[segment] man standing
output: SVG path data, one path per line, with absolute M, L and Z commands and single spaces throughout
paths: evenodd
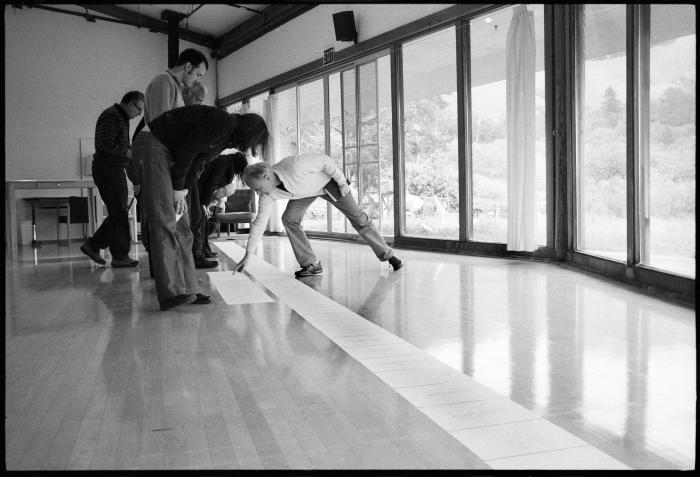
M 366 213 L 362 211 L 352 195 L 348 180 L 330 157 L 324 154 L 307 154 L 296 156 L 290 156 L 271 166 L 263 162 L 256 163 L 246 167 L 243 174 L 243 181 L 259 195 L 258 214 L 251 227 L 245 254 L 234 270 L 243 271 L 249 258 L 255 251 L 271 214 L 272 205 L 275 200 L 289 199 L 282 220 L 296 258 L 302 268 L 294 273 L 296 277 L 322 274 L 322 265 L 315 255 L 301 225 L 304 214 L 318 196 L 328 201 L 346 217 L 357 231 L 366 241 L 381 261 L 388 261 L 395 271 L 403 267 L 402 261 L 396 257 Z
M 148 85 L 145 94 L 145 107 L 143 121 L 137 126 L 133 139 L 133 158 L 127 172 L 135 187 L 135 193 L 142 204 L 142 198 L 140 191 L 143 180 L 143 161 L 149 149 L 147 145 L 151 135 L 149 127 L 150 122 L 167 111 L 184 106 L 183 90 L 194 86 L 205 74 L 208 68 L 208 62 L 205 55 L 201 51 L 194 49 L 184 49 L 177 58 L 175 66 L 155 76 Z M 149 253 L 150 262 L 150 243 L 148 225 L 148 218 L 144 208 L 141 203 L 141 237 L 144 247 Z M 208 303 L 209 297 L 203 295 L 199 297 L 201 303 Z M 153 276 L 153 271 L 151 266 L 151 276 Z
M 132 267 L 138 265 L 138 261 L 131 258 L 128 254 L 130 247 L 130 230 L 128 220 L 128 192 L 125 169 L 130 162 L 131 154 L 129 140 L 129 120 L 141 114 L 144 108 L 144 95 L 138 91 L 131 91 L 124 96 L 119 104 L 115 104 L 103 111 L 97 120 L 95 134 L 95 152 L 92 163 L 93 179 L 107 208 L 108 214 L 92 238 L 88 239 L 79 249 L 98 264 L 105 265 L 105 261 L 100 255 L 99 250 L 109 247 L 112 256 L 111 267 Z
M 230 114 L 218 108 L 201 105 L 190 105 L 165 112 L 149 124 L 151 131 L 145 141 L 143 177 L 143 198 L 151 241 L 150 249 L 157 294 L 161 310 L 166 310 L 187 303 L 211 303 L 212 297 L 199 293 L 199 284 L 192 253 L 192 236 L 186 198 L 188 194 L 186 177 L 190 168 L 199 168 L 221 154 L 224 149 L 233 148 L 256 155 L 258 150 L 264 151 L 268 138 L 267 128 L 261 116 L 254 114 Z M 136 141 L 146 134 L 142 131 Z

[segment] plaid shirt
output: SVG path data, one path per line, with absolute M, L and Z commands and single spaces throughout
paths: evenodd
M 129 119 L 126 113 L 119 104 L 116 103 L 102 112 L 97 120 L 95 132 L 95 147 L 94 162 L 102 166 L 124 168 L 129 164 L 130 160 L 127 156 L 127 153 L 130 148 L 129 137 Z

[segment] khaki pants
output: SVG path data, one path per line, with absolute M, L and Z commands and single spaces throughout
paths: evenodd
M 312 203 L 319 197 L 328 201 L 348 219 L 353 227 L 368 244 L 379 259 L 384 262 L 393 256 L 393 251 L 388 245 L 372 221 L 360 207 L 354 197 L 350 193 L 336 201 L 326 194 L 307 198 L 289 200 L 282 217 L 282 221 L 285 228 L 297 261 L 303 267 L 318 261 L 302 227 L 303 216 Z

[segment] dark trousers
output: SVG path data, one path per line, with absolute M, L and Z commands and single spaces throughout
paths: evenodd
M 204 238 L 206 222 L 205 216 L 199 198 L 199 188 L 197 179 L 192 179 L 188 185 L 189 192 L 187 196 L 189 198 L 190 222 L 193 238 L 192 252 L 195 259 L 204 258 Z
M 212 252 L 208 239 L 211 234 L 216 232 L 219 228 L 219 224 L 217 220 L 213 218 L 209 218 L 204 222 L 204 226 L 205 230 L 203 242 L 204 251 L 208 252 Z
M 103 201 L 107 208 L 108 215 L 90 240 L 95 247 L 102 249 L 109 247 L 111 255 L 116 258 L 123 258 L 128 255 L 130 248 L 130 230 L 128 218 L 128 191 L 125 170 L 117 168 L 107 168 L 97 165 L 93 162 L 92 169 L 93 179 Z

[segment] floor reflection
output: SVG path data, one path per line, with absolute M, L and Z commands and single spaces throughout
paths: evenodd
M 400 251 L 408 266 L 397 274 L 384 269 L 363 246 L 314 240 L 312 245 L 324 265 L 324 275 L 306 284 L 507 397 L 568 430 L 632 467 L 668 469 L 693 466 L 695 435 L 695 368 L 694 311 L 641 294 L 621 285 L 551 264 L 406 251 Z M 266 243 L 270 262 L 293 273 L 295 264 L 289 248 L 283 239 Z

